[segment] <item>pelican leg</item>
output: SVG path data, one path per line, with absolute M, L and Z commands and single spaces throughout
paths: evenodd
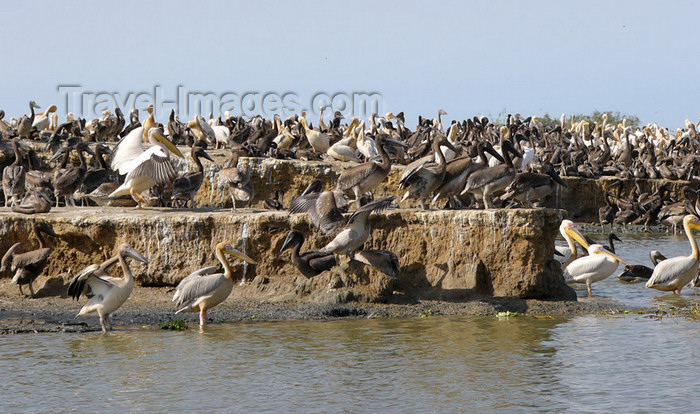
M 29 283 L 30 297 L 33 298 L 35 297 L 35 293 L 33 289 L 32 282 Z
M 111 318 L 111 316 L 110 314 L 106 314 L 105 316 L 105 320 L 107 328 L 110 331 L 114 330 L 113 329 Z
M 586 282 L 587 286 L 587 290 L 589 298 L 591 295 L 592 297 L 592 293 L 591 282 L 589 281 Z
M 355 196 L 355 200 L 358 210 L 361 206 L 361 199 L 362 195 L 360 193 L 359 188 L 355 187 L 353 187 L 353 191 Z
M 200 327 L 202 327 L 206 325 L 207 321 L 207 313 L 206 309 L 204 309 L 200 311 Z
M 22 296 L 26 296 L 23 292 L 22 287 L 21 283 L 20 285 L 19 283 L 18 286 L 20 293 Z
M 100 319 L 100 323 L 102 330 L 103 333 L 106 333 L 107 331 L 105 316 L 102 310 L 101 309 L 97 311 Z
M 236 201 L 233 195 L 231 196 L 232 202 L 232 211 L 234 212 L 238 211 L 236 209 Z
M 489 192 L 487 188 L 485 188 L 483 193 L 482 198 L 484 205 L 484 209 L 490 209 L 490 196 Z
M 133 187 L 131 190 L 130 188 L 130 194 L 132 197 L 137 203 L 137 209 L 142 209 L 142 203 L 146 202 L 145 201 L 145 199 L 139 194 L 135 192 L 134 191 Z

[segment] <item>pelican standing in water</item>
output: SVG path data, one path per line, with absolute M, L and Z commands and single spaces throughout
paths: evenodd
M 77 300 L 83 294 L 87 294 L 87 287 L 91 290 L 93 296 L 80 310 L 77 317 L 93 312 L 97 312 L 100 318 L 100 323 L 103 333 L 112 330 L 110 314 L 118 309 L 128 298 L 133 290 L 134 282 L 133 274 L 125 258 L 130 257 L 148 265 L 148 260 L 128 244 L 121 244 L 117 250 L 117 256 L 123 271 L 123 278 L 110 277 L 105 271 L 114 263 L 114 258 L 107 261 L 100 265 L 90 265 L 74 278 L 68 288 L 69 295 Z
M 617 268 L 620 261 L 629 267 L 630 264 L 620 257 L 606 249 L 603 245 L 597 244 L 588 245 L 584 240 L 582 244 L 588 251 L 588 255 L 577 259 L 571 262 L 564 270 L 563 275 L 567 283 L 586 283 L 588 295 L 592 295 L 591 285 L 596 282 L 608 278 Z
M 560 232 L 567 243 L 567 246 L 554 246 L 561 256 L 561 259 L 556 257 L 556 260 L 560 261 L 562 269 L 564 269 L 573 261 L 577 258 L 577 249 L 574 240 L 584 246 L 588 245 L 585 238 L 575 226 L 575 224 L 570 220 L 564 219 L 561 223 L 559 228 Z
M 207 323 L 207 310 L 224 301 L 230 294 L 234 285 L 233 274 L 231 267 L 223 254 L 229 254 L 251 264 L 257 264 L 254 260 L 243 253 L 235 249 L 229 244 L 222 242 L 215 247 L 215 255 L 223 267 L 225 273 L 213 273 L 218 269 L 215 265 L 195 271 L 180 282 L 177 287 L 172 300 L 176 302 L 176 306 L 180 309 L 175 313 L 188 312 L 199 312 L 201 328 Z
M 699 253 L 697 243 L 692 232 L 694 230 L 700 230 L 700 218 L 689 214 L 684 217 L 683 222 L 683 226 L 691 247 L 691 255 L 674 257 L 661 261 L 655 268 L 650 278 L 645 285 L 646 288 L 653 288 L 663 291 L 671 291 L 680 295 L 682 288 L 692 280 L 697 275 L 699 266 Z
M 133 130 L 117 144 L 113 151 L 111 167 L 121 174 L 126 174 L 125 182 L 108 196 L 115 197 L 130 194 L 134 200 L 138 203 L 137 208 L 141 208 L 141 204 L 146 201 L 140 193 L 149 189 L 155 185 L 169 185 L 177 176 L 169 156 L 171 152 L 180 157 L 184 158 L 182 153 L 165 137 L 159 128 L 151 128 L 148 132 L 148 140 L 154 145 L 144 149 L 141 138 L 144 132 L 143 126 Z

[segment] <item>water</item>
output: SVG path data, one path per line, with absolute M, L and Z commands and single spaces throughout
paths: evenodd
M 514 318 L 480 317 L 434 317 L 405 319 L 360 319 L 321 321 L 250 322 L 208 326 L 203 333 L 195 329 L 178 332 L 132 327 L 118 329 L 114 333 L 16 335 L 0 337 L 0 412 L 134 412 L 383 412 L 392 413 L 423 412 L 698 412 L 693 393 L 700 384 L 700 373 L 694 365 L 699 356 L 700 322 L 687 319 L 631 314 L 618 316 L 536 317 L 523 315 Z M 700 303 L 699 289 L 685 289 L 681 298 L 617 280 L 622 265 L 612 278 L 593 284 L 594 297 L 580 299 L 657 307 L 684 306 Z M 616 247 L 619 254 L 633 263 L 648 264 L 648 250 L 657 249 L 670 256 L 690 253 L 685 236 L 624 235 Z M 585 296 L 585 286 L 576 290 Z
M 265 322 L 210 326 L 204 334 L 194 330 L 176 332 L 130 329 L 107 334 L 20 335 L 3 337 L 0 349 L 1 390 L 0 412 L 96 411 L 209 412 L 586 412 L 691 412 L 696 405 L 691 394 L 700 384 L 700 373 L 693 362 L 700 356 L 696 345 L 700 339 L 699 323 L 678 318 L 658 320 L 636 315 L 617 318 L 590 316 L 557 319 L 476 317 L 435 317 L 414 319 Z

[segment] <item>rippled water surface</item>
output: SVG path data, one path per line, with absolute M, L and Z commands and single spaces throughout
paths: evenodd
M 696 369 L 700 324 L 683 319 L 657 319 L 636 315 L 616 318 L 589 316 L 560 319 L 473 317 L 436 317 L 411 319 L 265 322 L 209 326 L 204 334 L 194 330 L 176 332 L 129 329 L 107 334 L 66 334 L 5 336 L 0 347 L 0 388 L 4 390 L 0 405 L 1 412 L 111 411 L 278 412 L 547 412 L 563 410 L 574 412 L 690 412 L 699 408 L 693 395 L 700 382 L 700 371 Z
M 633 314 L 616 317 L 595 315 L 563 318 L 522 316 L 502 319 L 495 317 L 434 317 L 407 319 L 360 319 L 321 321 L 254 322 L 208 326 L 204 333 L 194 329 L 178 332 L 131 327 L 110 333 L 17 335 L 0 337 L 0 412 L 177 412 L 479 412 L 698 412 L 700 407 L 694 395 L 700 384 L 699 356 L 700 322 L 686 319 Z M 681 298 L 617 280 L 622 265 L 613 277 L 593 285 L 594 297 L 581 300 L 608 301 L 644 306 L 687 306 L 700 302 L 698 289 L 685 289 Z M 657 249 L 670 256 L 690 254 L 685 236 L 624 235 L 617 252 L 633 263 L 648 264 L 648 250 Z M 586 295 L 584 285 L 577 288 L 577 293 Z

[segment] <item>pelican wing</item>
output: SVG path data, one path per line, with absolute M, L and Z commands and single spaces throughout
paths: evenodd
M 180 289 L 180 294 L 177 299 L 176 306 L 181 308 L 177 311 L 178 313 L 188 309 L 195 305 L 202 299 L 212 295 L 225 280 L 225 275 L 220 273 L 204 276 L 200 276 L 192 279 Z
M 338 178 L 337 184 L 336 188 L 342 191 L 348 190 L 359 184 L 368 177 L 375 173 L 380 167 L 379 165 L 373 162 L 368 162 L 347 169 L 342 172 Z
M 667 284 L 692 271 L 695 266 L 697 269 L 697 261 L 691 256 L 679 256 L 659 262 L 654 269 L 652 275 L 646 284 L 646 287 L 661 286 Z
M 128 181 L 134 177 L 145 176 L 152 178 L 157 185 L 163 185 L 171 183 L 177 176 L 172 163 L 160 147 L 154 146 L 141 153 L 138 157 L 132 164 L 132 168 L 127 175 L 125 181 Z
M 579 258 L 570 263 L 564 270 L 563 274 L 567 283 L 579 280 L 579 278 L 596 273 L 600 270 L 601 265 L 605 262 L 605 258 L 603 256 L 596 254 L 592 254 L 587 256 Z
M 354 219 L 365 214 L 368 214 L 372 212 L 380 212 L 388 208 L 391 204 L 395 198 L 395 196 L 389 196 L 373 202 L 367 204 L 359 208 L 352 214 L 348 220 L 348 223 L 352 223 Z
M 480 188 L 491 182 L 495 181 L 504 176 L 509 172 L 509 168 L 505 165 L 501 164 L 493 167 L 489 167 L 472 173 L 467 179 L 466 190 L 470 190 Z
M 114 285 L 107 280 L 95 275 L 94 272 L 100 267 L 96 265 L 91 265 L 84 269 L 81 273 L 77 275 L 69 285 L 68 289 L 68 293 L 73 299 L 77 300 L 83 294 L 87 294 L 88 286 L 93 295 L 104 298 Z
M 113 150 L 111 164 L 112 169 L 118 171 L 120 175 L 128 174 L 134 167 L 134 163 L 144 151 L 142 139 L 143 135 L 143 127 L 138 127 L 130 132 L 120 140 Z
M 398 258 L 393 252 L 386 250 L 360 250 L 362 251 L 355 252 L 352 258 L 357 261 L 377 268 L 385 274 L 393 278 L 395 278 L 400 269 Z
M 24 268 L 28 266 L 34 265 L 43 261 L 48 257 L 51 252 L 51 248 L 43 248 L 16 255 L 13 256 L 12 264 L 14 268 Z
M 0 271 L 3 271 L 8 268 L 11 264 L 13 260 L 13 255 L 15 251 L 21 244 L 22 243 L 18 242 L 11 246 L 2 258 L 0 262 Z

